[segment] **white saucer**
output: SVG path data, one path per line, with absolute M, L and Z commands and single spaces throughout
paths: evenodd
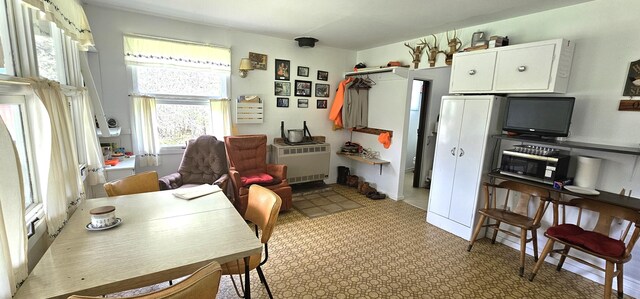
M 103 227 L 93 227 L 91 223 L 89 223 L 85 226 L 87 230 L 92 231 L 97 231 L 109 229 L 117 226 L 121 224 L 122 223 L 122 219 L 120 218 L 116 218 L 116 220 L 112 225 Z
M 592 189 L 576 186 L 570 185 L 566 185 L 568 186 L 564 186 L 564 188 L 572 192 L 580 194 L 591 195 L 598 195 L 601 193 L 600 192 L 594 189 Z

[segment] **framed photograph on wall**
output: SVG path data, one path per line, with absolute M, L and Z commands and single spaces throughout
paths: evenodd
M 277 97 L 277 107 L 289 107 L 289 98 L 279 97 Z
M 310 100 L 306 99 L 298 99 L 298 108 L 308 108 L 308 101 Z
M 316 83 L 315 88 L 315 96 L 318 97 L 329 97 L 329 90 L 330 86 L 331 85 L 327 84 Z
M 328 81 L 328 72 L 324 71 L 318 70 L 317 75 L 317 80 L 326 81 Z
M 266 70 L 267 68 L 267 55 L 258 53 L 250 52 L 249 53 L 249 59 L 253 68 L 256 70 Z
M 308 77 L 309 75 L 309 67 L 299 66 L 298 65 L 297 71 L 297 75 L 303 77 Z
M 287 60 L 276 59 L 275 62 L 276 67 L 275 68 L 275 80 L 282 80 L 289 81 L 290 79 L 290 62 L 291 61 Z
M 312 83 L 311 81 L 295 80 L 295 95 L 298 96 L 302 96 L 309 97 L 312 95 L 311 92 L 311 87 Z
M 275 92 L 274 94 L 277 96 L 290 96 L 291 94 L 291 83 L 289 82 L 280 82 L 276 81 L 275 84 L 274 88 Z
M 322 99 L 318 99 L 320 100 L 317 100 L 317 109 L 327 109 L 327 100 Z

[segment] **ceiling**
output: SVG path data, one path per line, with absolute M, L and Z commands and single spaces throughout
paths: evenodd
M 288 39 L 303 36 L 311 36 L 320 40 L 319 45 L 356 50 L 360 50 L 410 39 L 457 28 L 461 28 L 581 3 L 591 0 L 406 0 L 399 1 L 379 0 L 281 0 L 273 1 L 241 0 L 227 1 L 217 0 L 83 0 L 84 3 L 138 12 L 190 22 L 234 29 Z

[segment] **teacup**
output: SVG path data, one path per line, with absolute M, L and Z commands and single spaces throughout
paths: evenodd
M 95 228 L 102 228 L 110 226 L 116 223 L 115 210 L 115 206 L 104 206 L 98 207 L 90 210 L 91 218 L 91 226 Z

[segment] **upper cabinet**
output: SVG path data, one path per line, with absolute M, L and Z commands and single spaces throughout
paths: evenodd
M 454 54 L 450 84 L 450 93 L 474 94 L 479 93 L 563 93 L 567 90 L 574 48 L 574 44 L 567 40 L 561 39 L 552 40 L 469 52 L 458 53 Z

